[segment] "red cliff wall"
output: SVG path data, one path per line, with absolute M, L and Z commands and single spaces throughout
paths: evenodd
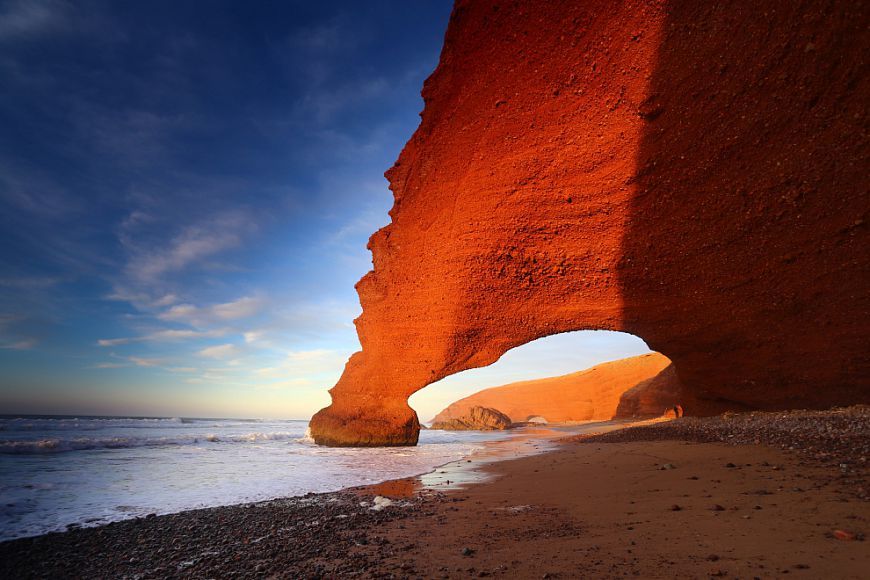
M 818 407 L 870 400 L 868 353 L 868 208 L 868 37 L 868 7 L 849 1 L 737 1 L 726 6 L 689 0 L 617 2 L 611 0 L 527 2 L 477 0 L 456 2 L 438 68 L 422 88 L 425 105 L 421 124 L 387 175 L 395 196 L 391 222 L 369 240 L 375 268 L 356 285 L 364 311 L 356 323 L 363 350 L 352 357 L 332 394 L 333 404 L 312 418 L 312 434 L 319 443 L 337 445 L 392 445 L 416 443 L 418 423 L 406 397 L 428 384 L 463 369 L 487 365 L 511 348 L 546 335 L 583 328 L 629 331 L 672 360 L 686 391 L 682 403 L 686 413 L 705 414 L 727 409 Z
M 549 422 L 562 422 L 613 419 L 617 414 L 617 409 L 621 407 L 628 416 L 641 415 L 660 416 L 670 407 L 679 402 L 678 383 L 673 373 L 667 375 L 671 383 L 659 380 L 653 393 L 643 388 L 670 366 L 670 361 L 659 353 L 652 353 L 600 364 L 585 370 L 561 376 L 519 382 L 485 389 L 452 403 L 433 419 L 433 423 L 464 417 L 475 407 L 493 408 L 509 416 L 513 422 L 525 422 L 531 417 L 541 416 Z M 621 403 L 623 395 L 630 391 L 643 392 L 643 405 Z M 631 399 L 639 401 L 640 397 L 636 396 Z

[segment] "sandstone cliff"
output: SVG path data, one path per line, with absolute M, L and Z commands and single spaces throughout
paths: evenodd
M 533 417 L 542 417 L 549 422 L 561 422 L 611 419 L 617 416 L 660 416 L 668 408 L 679 402 L 679 386 L 674 372 L 663 372 L 671 368 L 669 359 L 657 353 L 653 353 L 601 364 L 586 370 L 561 376 L 520 382 L 485 389 L 451 404 L 433 419 L 434 424 L 465 416 L 471 408 L 479 406 L 495 408 L 509 416 L 513 422 L 524 422 Z M 631 393 L 630 402 L 621 400 L 627 393 Z
M 610 329 L 633 333 L 670 359 L 686 391 L 682 404 L 687 414 L 708 414 L 725 410 L 831 406 L 870 401 L 870 291 L 868 134 L 870 5 L 846 0 L 739 0 L 725 4 L 691 0 L 502 2 L 498 0 L 457 1 L 437 68 L 424 85 L 422 122 L 387 175 L 395 198 L 391 223 L 370 238 L 374 269 L 356 285 L 364 313 L 355 321 L 363 350 L 352 356 L 331 395 L 333 403 L 313 417 L 310 430 L 318 443 L 336 445 L 399 445 L 416 443 L 420 424 L 406 397 L 444 376 L 494 362 L 507 350 L 546 335 L 581 329 Z
M 434 421 L 430 429 L 439 430 L 482 430 L 486 431 L 497 430 L 505 430 L 510 428 L 512 424 L 511 417 L 493 408 L 476 405 L 463 408 L 463 412 Z

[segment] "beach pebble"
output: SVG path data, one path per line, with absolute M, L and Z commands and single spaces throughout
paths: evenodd
M 394 502 L 388 498 L 380 496 L 375 496 L 373 503 L 374 505 L 370 509 L 375 511 L 379 511 L 387 507 L 391 506 Z

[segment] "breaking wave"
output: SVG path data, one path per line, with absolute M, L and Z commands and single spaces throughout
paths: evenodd
M 200 436 L 193 435 L 178 437 L 85 437 L 67 438 L 53 437 L 34 440 L 0 440 L 0 454 L 25 454 L 56 453 L 82 450 L 177 446 L 215 443 L 219 444 L 242 443 L 252 443 L 268 441 L 295 440 L 299 437 L 298 432 L 275 432 L 269 433 L 254 432 L 240 435 L 220 435 L 208 434 Z
M 194 418 L 186 417 L 69 417 L 20 417 L 0 416 L 0 432 L 40 431 L 71 430 L 83 431 L 132 428 L 138 429 L 147 428 L 186 428 L 192 426 L 212 426 L 218 428 L 241 423 L 262 423 L 261 419 Z

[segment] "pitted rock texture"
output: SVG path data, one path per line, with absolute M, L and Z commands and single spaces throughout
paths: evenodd
M 485 389 L 451 404 L 432 419 L 433 425 L 464 417 L 475 407 L 490 407 L 505 413 L 515 423 L 521 423 L 535 417 L 543 417 L 548 423 L 595 420 L 607 420 L 617 417 L 660 416 L 669 408 L 679 403 L 679 384 L 674 372 L 664 373 L 672 368 L 668 359 L 657 352 L 598 365 L 582 371 L 561 376 L 519 382 Z M 625 396 L 630 396 L 629 401 L 622 401 Z M 623 414 L 617 412 L 621 407 Z M 651 393 L 650 386 L 656 391 Z
M 316 442 L 335 445 L 414 445 L 420 425 L 406 398 L 430 383 L 461 370 L 490 364 L 509 349 L 549 334 L 582 329 L 609 329 L 634 333 L 671 360 L 689 396 L 682 403 L 686 414 L 712 414 L 723 410 L 825 407 L 870 401 L 868 350 L 870 257 L 867 221 L 870 210 L 867 105 L 870 100 L 868 5 L 848 0 L 740 0 L 726 4 L 690 0 L 505 2 L 496 0 L 457 1 L 437 69 L 424 85 L 422 122 L 387 175 L 395 198 L 391 223 L 370 239 L 374 268 L 356 285 L 364 313 L 355 321 L 363 350 L 352 357 L 331 394 L 334 403 L 314 416 L 310 427 Z
M 513 422 L 509 416 L 494 408 L 479 406 L 472 406 L 465 409 L 464 412 L 453 417 L 444 417 L 443 419 L 434 421 L 430 429 L 441 430 L 481 430 L 485 431 L 498 430 L 505 430 L 511 428 Z

